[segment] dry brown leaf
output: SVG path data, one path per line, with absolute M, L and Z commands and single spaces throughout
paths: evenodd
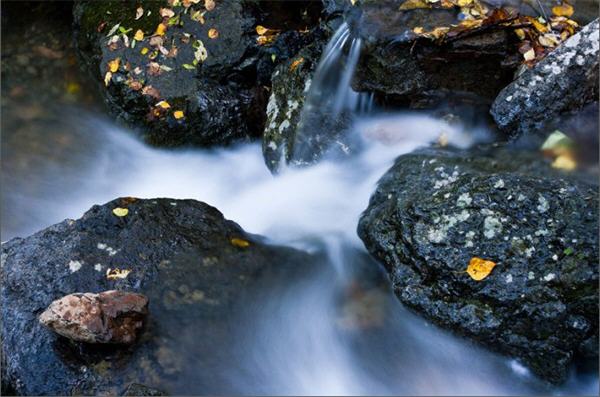
M 139 20 L 143 15 L 144 11 L 142 7 L 141 6 L 136 9 L 136 15 L 135 20 Z
M 205 0 L 204 2 L 204 6 L 207 11 L 212 11 L 215 7 L 215 1 L 213 0 Z
M 212 28 L 208 30 L 208 37 L 212 39 L 216 39 L 219 35 L 218 29 Z
M 156 99 L 159 99 L 160 97 L 161 96 L 159 91 L 155 88 L 149 85 L 147 86 L 145 86 L 142 90 L 142 94 L 150 96 Z
M 293 72 L 300 64 L 304 62 L 304 58 L 302 57 L 300 57 L 292 62 L 289 69 Z

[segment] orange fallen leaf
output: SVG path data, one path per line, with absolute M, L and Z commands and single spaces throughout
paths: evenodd
M 574 11 L 573 7 L 569 4 L 564 2 L 562 4 L 552 7 L 552 13 L 557 16 L 560 16 L 569 17 L 573 15 Z
M 178 110 L 174 112 L 173 115 L 175 119 L 182 119 L 184 116 L 184 112 L 180 110 Z
M 167 109 L 171 107 L 169 103 L 167 101 L 161 100 L 163 101 L 160 101 L 154 105 L 163 109 Z
M 496 263 L 492 261 L 487 260 L 477 257 L 473 257 L 470 261 L 466 271 L 473 280 L 480 281 L 486 278 L 491 272 L 496 265 Z
M 167 27 L 165 24 L 161 23 L 157 26 L 155 33 L 155 35 L 157 35 L 161 36 L 165 34 Z
M 300 64 L 304 62 L 304 58 L 302 57 L 300 57 L 292 62 L 289 69 L 293 72 Z
M 215 7 L 215 1 L 213 0 L 205 0 L 204 5 L 205 9 L 208 11 L 210 11 L 214 9 Z
M 208 30 L 208 37 L 212 39 L 214 39 L 218 37 L 219 35 L 218 29 L 212 28 Z

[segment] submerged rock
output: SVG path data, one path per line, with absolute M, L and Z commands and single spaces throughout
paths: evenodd
M 77 47 L 84 65 L 100 83 L 102 92 L 111 111 L 120 120 L 141 131 L 150 143 L 163 146 L 227 144 L 237 140 L 260 136 L 264 126 L 267 87 L 262 79 L 265 58 L 275 63 L 267 53 L 267 46 L 260 46 L 257 42 L 256 26 L 262 23 L 274 29 L 303 29 L 319 16 L 314 2 L 296 2 L 287 10 L 275 4 L 268 8 L 255 1 L 224 0 L 212 2 L 178 2 L 170 7 L 167 1 L 148 2 L 141 5 L 134 1 L 79 2 L 74 10 Z
M 147 313 L 148 299 L 140 294 L 111 290 L 97 294 L 91 293 L 80 293 L 70 294 L 51 303 L 49 307 L 40 315 L 39 322 L 59 334 L 75 341 L 91 343 L 108 343 L 129 344 L 135 341 L 137 332 L 143 325 L 144 318 Z
M 502 90 L 492 105 L 491 113 L 500 129 L 513 136 L 540 130 L 543 125 L 551 119 L 573 110 L 577 110 L 598 99 L 599 63 L 599 23 L 596 19 L 566 41 L 533 68 L 524 72 L 512 83 Z
M 506 28 L 499 25 L 473 31 L 442 42 L 416 37 L 412 29 L 418 28 L 430 31 L 439 26 L 448 26 L 459 22 L 456 10 L 422 8 L 403 11 L 398 10 L 405 0 L 361 1 L 347 10 L 345 18 L 354 34 L 363 39 L 364 47 L 352 86 L 358 91 L 372 91 L 387 102 L 416 107 L 430 107 L 451 96 L 455 98 L 459 95 L 469 98 L 474 95 L 491 102 L 502 88 L 510 82 L 518 62 L 515 41 Z
M 172 394 L 228 394 L 214 378 L 214 370 L 230 346 L 236 327 L 230 317 L 233 310 L 246 304 L 244 298 L 259 279 L 272 273 L 294 269 L 305 271 L 316 258 L 301 251 L 264 244 L 260 237 L 247 234 L 236 223 L 226 220 L 218 210 L 206 204 L 191 200 L 121 198 L 92 208 L 79 220 L 66 220 L 26 238 L 16 238 L 2 244 L 2 377 L 3 387 L 22 395 L 120 394 L 132 382 L 146 384 Z M 151 313 L 134 346 L 78 343 L 58 337 L 39 323 L 38 317 L 55 300 L 78 291 L 100 292 L 114 290 L 145 295 L 151 303 Z M 67 331 L 89 341 L 116 338 L 103 333 L 104 324 L 98 328 L 89 326 Z M 67 312 L 58 311 L 51 316 L 66 321 Z M 88 300 L 89 295 L 75 295 L 68 299 Z M 91 327 L 92 333 L 84 335 Z
M 121 396 L 165 396 L 166 394 L 161 391 L 141 384 L 134 383 L 129 385 L 125 391 Z
M 574 357 L 598 357 L 598 186 L 569 174 L 556 171 L 537 154 L 520 152 L 503 147 L 483 147 L 471 152 L 429 149 L 399 157 L 394 165 L 381 179 L 359 223 L 358 232 L 366 247 L 388 270 L 397 296 L 404 304 L 438 324 L 478 341 L 489 348 L 517 358 L 546 380 L 557 383 L 564 381 Z M 497 263 L 490 274 L 481 281 L 474 280 L 465 272 L 473 256 Z

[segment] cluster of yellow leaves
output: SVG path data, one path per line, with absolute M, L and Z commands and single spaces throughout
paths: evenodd
M 568 171 L 574 170 L 577 166 L 577 163 L 575 153 L 575 145 L 572 140 L 559 130 L 557 130 L 550 134 L 541 147 L 540 150 L 547 156 L 554 159 L 552 166 L 553 168 L 562 169 Z
M 408 11 L 418 9 L 459 9 L 464 18 L 459 23 L 448 26 L 442 26 L 427 30 L 422 27 L 413 27 L 413 32 L 416 36 L 441 41 L 478 29 L 495 25 L 513 30 L 520 40 L 519 51 L 523 56 L 523 60 L 526 65 L 531 66 L 546 56 L 550 51 L 576 32 L 579 27 L 577 23 L 569 18 L 574 12 L 573 7 L 564 0 L 562 4 L 552 8 L 553 15 L 546 21 L 543 17 L 520 16 L 508 9 L 502 8 L 496 8 L 491 10 L 484 4 L 478 0 L 406 0 L 400 7 L 400 11 Z
M 466 271 L 472 279 L 476 281 L 480 281 L 486 278 L 491 272 L 496 265 L 496 263 L 492 261 L 483 259 L 478 257 L 472 257 L 469 263 Z
M 259 36 L 257 38 L 257 43 L 260 45 L 267 45 L 273 43 L 277 38 L 279 34 L 280 30 L 267 28 L 261 25 L 256 25 L 256 32 Z
M 232 238 L 230 241 L 232 245 L 237 246 L 235 247 L 245 248 L 251 245 L 250 244 L 247 240 L 246 240 L 239 238 Z
M 106 278 L 109 280 L 125 279 L 131 272 L 131 270 L 127 269 L 122 269 L 116 268 L 114 269 L 108 268 L 106 272 Z

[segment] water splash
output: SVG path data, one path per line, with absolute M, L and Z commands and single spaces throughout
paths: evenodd
M 360 57 L 362 39 L 352 36 L 348 26 L 344 21 L 336 31 L 325 48 L 323 54 L 315 72 L 300 116 L 292 156 L 292 162 L 299 163 L 310 163 L 336 143 L 340 146 L 346 146 L 344 135 L 355 114 L 367 114 L 373 110 L 373 93 L 356 93 L 351 86 L 351 82 Z

